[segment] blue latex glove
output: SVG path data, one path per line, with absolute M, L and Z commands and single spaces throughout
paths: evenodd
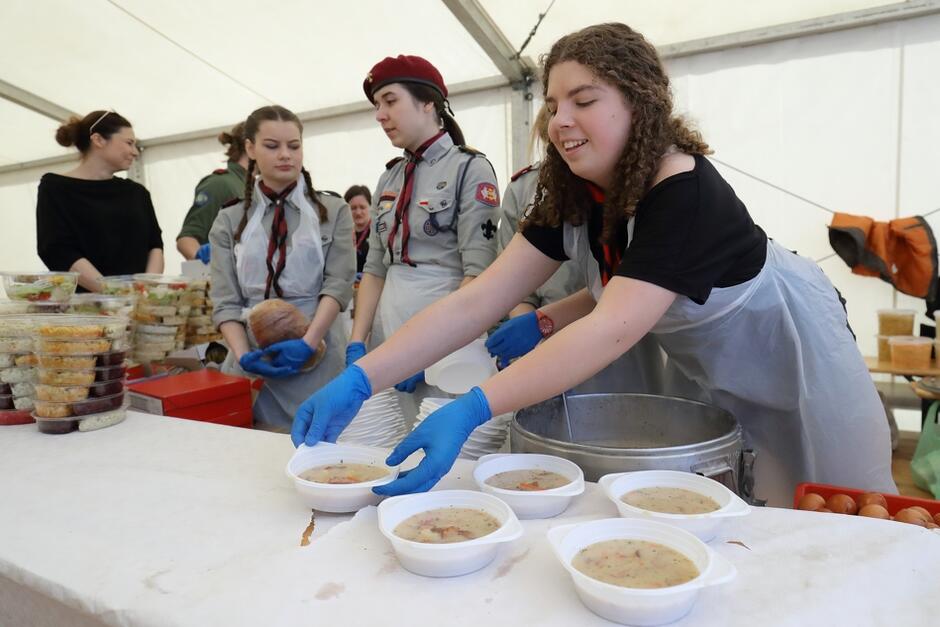
M 499 327 L 486 341 L 485 345 L 490 354 L 498 358 L 498 364 L 501 369 L 508 366 L 510 360 L 524 355 L 534 348 L 542 338 L 536 314 L 534 311 L 510 319 Z
M 394 388 L 400 392 L 413 393 L 419 383 L 425 382 L 425 377 L 424 370 L 414 375 L 395 385 Z
M 210 245 L 211 244 L 207 243 L 200 246 L 195 256 L 205 264 L 208 265 L 210 262 Z
M 245 354 L 239 359 L 239 364 L 244 371 L 260 375 L 265 377 L 276 378 L 294 374 L 293 370 L 287 367 L 277 366 L 263 359 L 264 353 L 260 350 L 256 350 Z
M 400 475 L 394 482 L 372 488 L 376 494 L 391 496 L 429 490 L 451 469 L 463 445 L 473 430 L 492 417 L 488 401 L 479 387 L 474 387 L 468 392 L 434 412 L 418 425 L 392 452 L 385 462 L 390 466 L 399 465 L 416 450 L 424 449 L 425 457 L 416 468 Z
M 301 404 L 294 418 L 291 433 L 292 441 L 296 447 L 305 442 L 310 447 L 321 441 L 334 442 L 357 413 L 364 401 L 372 395 L 372 386 L 365 372 L 358 366 L 352 365 Z
M 263 354 L 271 358 L 271 363 L 277 367 L 285 367 L 290 368 L 292 374 L 296 374 L 315 354 L 316 350 L 306 343 L 301 337 L 297 339 L 285 340 L 271 345 L 263 350 Z
M 362 342 L 352 342 L 347 345 L 346 352 L 346 366 L 348 367 L 366 355 L 367 351 L 365 344 Z

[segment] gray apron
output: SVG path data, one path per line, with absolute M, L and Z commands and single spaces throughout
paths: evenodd
M 830 281 L 816 264 L 789 251 L 771 240 L 767 245 L 767 256 L 763 269 L 754 279 L 736 286 L 714 289 L 705 305 L 699 305 L 680 294 L 651 331 L 683 375 L 707 392 L 711 402 L 731 412 L 743 427 L 746 445 L 756 451 L 755 494 L 774 506 L 790 506 L 796 484 L 806 481 L 826 483 L 894 494 L 898 492 L 892 479 L 890 437 L 882 405 L 847 323 L 847 316 Z M 564 225 L 566 249 L 588 249 L 587 228 Z M 596 279 L 587 283 L 598 300 L 602 292 L 596 260 L 580 257 Z
M 289 377 L 267 378 L 253 406 L 256 428 L 288 433 L 297 409 L 302 402 L 341 372 L 345 365 L 345 352 L 346 342 L 341 317 L 337 316 L 324 339 L 326 343 L 325 357 L 315 368 Z M 306 196 L 304 180 L 300 180 L 288 200 L 300 213 L 299 223 L 288 244 L 286 265 L 279 281 L 283 300 L 296 306 L 311 320 L 314 316 L 319 300 L 319 294 L 323 279 L 324 260 L 318 216 Z M 265 232 L 261 222 L 268 201 L 256 185 L 251 217 L 235 250 L 237 275 L 241 292 L 246 300 L 242 316 L 247 320 L 248 311 L 263 300 L 267 275 L 266 258 L 269 234 Z M 243 371 L 231 351 L 222 366 L 222 371 L 243 376 L 257 376 Z M 257 350 L 258 344 L 246 325 L 251 350 Z M 278 252 L 272 261 L 276 265 Z

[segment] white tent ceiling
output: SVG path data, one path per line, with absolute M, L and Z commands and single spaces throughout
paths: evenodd
M 80 113 L 111 106 L 132 121 L 139 138 L 147 140 L 229 125 L 265 102 L 278 102 L 296 111 L 307 112 L 363 101 L 360 80 L 375 61 L 391 53 L 423 54 L 439 67 L 449 86 L 501 75 L 497 65 L 454 14 L 483 10 L 515 51 L 552 0 L 412 0 L 397 4 L 382 0 L 274 0 L 264 3 L 236 0 L 4 0 L 0 5 L 2 81 L 50 106 L 54 112 L 69 111 Z M 556 0 L 524 54 L 537 59 L 561 34 L 601 21 L 628 21 L 660 47 L 736 33 L 898 3 L 881 0 L 791 0 L 787 3 L 746 0 Z M 0 100 L 0 116 L 7 131 L 0 149 L 0 168 L 66 154 L 52 139 L 58 121 L 6 100 Z

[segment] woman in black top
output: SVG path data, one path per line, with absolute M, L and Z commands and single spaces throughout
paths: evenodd
M 75 146 L 81 154 L 80 165 L 63 175 L 48 173 L 41 178 L 37 206 L 37 240 L 39 256 L 50 270 L 79 272 L 79 286 L 85 290 L 97 292 L 99 277 L 146 272 L 162 274 L 164 266 L 162 237 L 149 192 L 137 182 L 115 177 L 115 173 L 128 169 L 139 155 L 133 130 L 125 118 L 110 110 L 92 112 L 81 119 L 72 118 L 57 129 L 56 141 L 63 146 Z
M 371 216 L 370 212 L 372 196 L 368 187 L 364 185 L 351 185 L 344 194 L 344 199 L 350 207 L 354 224 L 354 237 L 357 259 L 357 283 L 362 272 L 369 251 L 369 233 L 371 225 Z
M 790 503 L 796 482 L 815 481 L 896 493 L 890 470 L 890 441 L 884 412 L 850 330 L 835 289 L 817 266 L 767 239 L 728 184 L 704 156 L 709 147 L 672 110 L 669 82 L 654 48 L 639 34 L 622 24 L 601 24 L 564 37 L 553 45 L 543 67 L 550 144 L 542 164 L 536 204 L 524 227 L 492 265 L 474 281 L 413 317 L 401 330 L 313 396 L 296 415 L 294 429 L 308 445 L 343 430 L 364 396 L 402 379 L 474 339 L 571 258 L 582 270 L 587 288 L 571 297 L 514 319 L 493 336 L 492 351 L 504 359 L 520 355 L 544 337 L 544 341 L 506 369 L 428 417 L 392 452 L 387 463 L 396 466 L 419 447 L 426 457 L 408 476 L 374 490 L 382 495 L 427 490 L 448 471 L 472 429 L 490 418 L 543 400 L 579 384 L 621 355 L 648 332 L 654 333 L 672 361 L 718 405 L 729 410 L 742 425 L 747 446 L 757 450 L 755 492 L 776 506 Z

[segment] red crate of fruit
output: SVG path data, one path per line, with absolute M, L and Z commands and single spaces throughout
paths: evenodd
M 793 508 L 797 510 L 800 499 L 808 493 L 816 493 L 828 500 L 830 496 L 837 494 L 844 494 L 857 500 L 858 497 L 870 491 L 824 484 L 808 483 L 801 483 L 796 486 Z M 892 517 L 900 510 L 915 506 L 923 507 L 933 516 L 940 514 L 940 501 L 937 500 L 888 494 L 883 494 L 887 505 L 886 509 Z

